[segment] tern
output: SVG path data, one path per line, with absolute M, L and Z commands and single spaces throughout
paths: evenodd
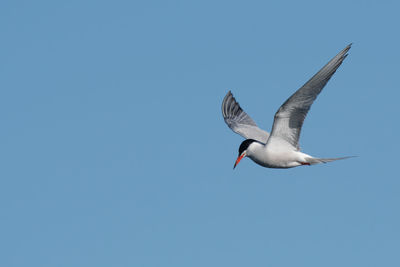
M 299 143 L 299 139 L 302 126 L 308 112 L 312 104 L 327 83 L 342 63 L 347 56 L 352 44 L 350 44 L 334 57 L 318 72 L 282 104 L 275 114 L 271 134 L 259 128 L 254 121 L 240 106 L 230 91 L 226 95 L 223 100 L 222 107 L 222 112 L 224 120 L 229 128 L 246 139 L 241 144 L 239 148 L 239 154 L 233 168 L 245 157 L 248 157 L 256 163 L 264 167 L 271 168 L 290 168 L 305 165 L 312 165 L 320 163 L 325 163 L 348 158 L 350 157 L 330 158 L 319 158 L 313 157 L 300 151 Z

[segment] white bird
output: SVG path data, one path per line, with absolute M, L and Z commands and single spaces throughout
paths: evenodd
M 290 168 L 305 165 L 310 165 L 344 159 L 350 157 L 332 158 L 316 158 L 304 153 L 300 152 L 299 139 L 302 125 L 307 114 L 312 104 L 318 95 L 346 57 L 351 45 L 350 44 L 340 52 L 332 59 L 317 73 L 299 89 L 283 103 L 274 116 L 274 120 L 272 130 L 270 134 L 258 127 L 248 114 L 244 112 L 229 90 L 222 103 L 222 114 L 227 125 L 234 131 L 246 139 L 241 144 L 239 148 L 239 155 L 234 165 L 234 169 L 243 157 L 248 157 L 258 164 L 265 167 L 272 168 Z

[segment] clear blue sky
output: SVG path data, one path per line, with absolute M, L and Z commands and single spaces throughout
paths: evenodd
M 0 5 L 0 123 L 0 265 L 9 267 L 166 266 L 239 266 L 400 266 L 400 179 L 398 173 L 399 98 L 400 24 L 398 1 L 51 1 L 2 1 Z M 329 164 L 285 170 L 264 169 L 247 158 L 232 170 L 242 138 L 229 130 L 223 121 L 220 109 L 221 102 L 228 89 L 232 91 L 242 106 L 262 128 L 270 130 L 274 113 L 282 103 L 332 57 L 350 42 L 354 43 L 348 57 L 314 104 L 305 122 L 300 142 L 304 152 L 321 157 L 356 155 L 360 157 Z

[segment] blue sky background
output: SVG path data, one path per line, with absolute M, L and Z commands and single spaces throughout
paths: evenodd
M 26 1 L 2 1 L 0 5 L 0 123 L 0 266 L 10 266 L 308 266 L 399 266 L 400 232 L 400 183 L 398 171 L 399 96 L 399 1 Z M 220 106 L 226 91 L 231 90 L 242 106 L 262 128 L 270 130 L 274 113 L 285 100 L 349 42 L 355 42 L 348 57 L 318 98 L 304 124 L 301 140 L 302 151 L 315 156 L 326 157 L 356 155 L 360 157 L 330 164 L 281 170 L 263 168 L 246 159 L 232 170 L 242 138 L 229 130 L 223 121 Z

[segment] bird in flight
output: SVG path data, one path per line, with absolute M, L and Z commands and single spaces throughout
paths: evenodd
M 239 154 L 233 168 L 245 157 L 248 157 L 261 166 L 271 168 L 290 168 L 305 165 L 311 165 L 349 158 L 350 157 L 330 158 L 317 158 L 301 152 L 299 145 L 299 139 L 302 126 L 305 118 L 312 104 L 326 84 L 342 63 L 352 45 L 350 44 L 340 52 L 333 58 L 318 72 L 298 90 L 284 102 L 275 114 L 271 134 L 259 128 L 250 116 L 243 110 L 235 99 L 230 90 L 223 99 L 222 108 L 222 113 L 225 121 L 229 128 L 246 139 L 241 144 L 239 148 Z

